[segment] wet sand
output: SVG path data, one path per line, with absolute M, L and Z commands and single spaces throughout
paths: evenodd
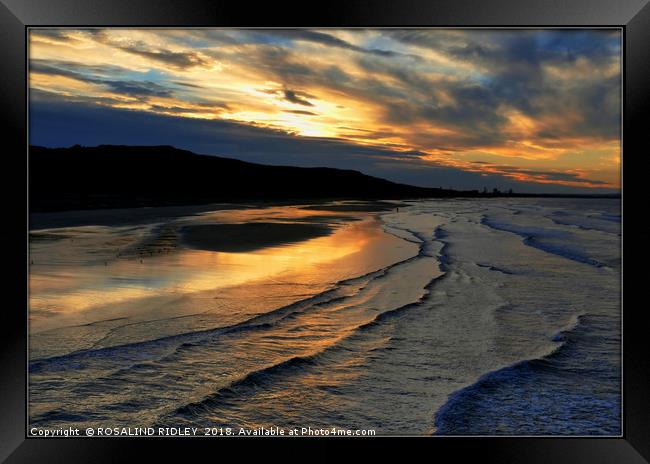
M 318 204 L 306 206 L 303 209 L 311 209 L 331 211 L 352 212 L 385 212 L 394 210 L 399 207 L 405 207 L 409 205 L 403 202 L 391 201 L 350 201 L 342 203 Z
M 408 205 L 396 202 L 376 201 L 349 201 L 321 202 L 317 201 L 299 202 L 295 201 L 291 202 L 270 201 L 270 202 L 224 203 L 152 207 L 119 208 L 30 213 L 29 226 L 30 231 L 45 229 L 94 225 L 99 226 L 114 226 L 147 224 L 215 211 L 240 211 L 280 207 L 299 207 L 304 210 L 350 213 L 357 212 L 376 212 L 389 211 L 397 207 Z M 317 221 L 321 218 L 332 219 L 331 215 L 314 216 L 311 220 Z M 337 217 L 341 219 L 351 216 L 343 214 Z
M 356 202 L 310 205 L 208 211 L 137 226 L 89 226 L 41 230 L 29 244 L 36 263 L 30 267 L 30 424 L 49 427 L 138 426 L 310 427 L 373 428 L 380 434 L 583 434 L 616 435 L 620 430 L 620 228 L 615 223 L 620 216 L 616 204 L 579 200 L 474 200 L 420 201 L 382 213 L 344 211 L 373 206 Z M 332 229 L 323 236 L 241 252 L 189 248 L 183 234 L 206 233 L 207 246 L 222 246 L 225 235 L 242 246 L 259 246 L 283 228 L 296 241 L 315 228 Z
M 74 210 L 68 211 L 31 213 L 29 228 L 33 230 L 94 225 L 105 226 L 114 226 L 143 224 L 168 220 L 189 215 L 198 214 L 209 211 L 253 208 L 261 205 L 233 204 L 220 204 L 188 205 L 155 207 L 121 208 L 86 210 Z
M 88 212 L 49 213 L 51 224 L 77 224 L 30 231 L 30 355 L 37 358 L 64 354 L 73 351 L 135 342 L 231 324 L 323 291 L 338 281 L 375 270 L 412 255 L 417 247 L 383 231 L 374 212 L 329 212 L 323 204 L 320 209 L 306 208 L 309 204 L 297 206 L 266 205 L 262 207 L 226 208 L 218 204 L 204 212 L 203 207 L 144 208 L 102 211 L 84 218 Z M 114 224 L 78 225 L 80 219 L 114 221 Z
M 227 224 L 210 224 L 186 226 L 181 231 L 182 240 L 184 244 L 192 248 L 211 251 L 232 252 L 250 252 L 269 247 L 273 247 L 328 235 L 333 232 L 333 227 L 325 224 L 295 223 L 281 223 L 261 222 L 259 223 Z

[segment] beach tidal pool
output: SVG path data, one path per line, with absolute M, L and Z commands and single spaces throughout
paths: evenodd
M 191 426 L 375 429 L 380 434 L 616 435 L 620 433 L 620 212 L 618 199 L 513 199 L 341 202 L 307 205 L 176 208 L 173 214 L 153 208 L 104 214 L 99 221 L 90 212 L 52 213 L 34 218 L 30 236 L 29 324 L 29 425 L 42 427 Z

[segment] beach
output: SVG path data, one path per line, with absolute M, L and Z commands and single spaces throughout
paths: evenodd
M 30 219 L 30 424 L 43 427 L 76 426 L 199 427 L 332 427 L 344 429 L 374 428 L 380 435 L 579 434 L 614 435 L 620 434 L 620 272 L 620 200 L 608 199 L 496 198 L 369 202 L 343 201 L 298 204 L 213 205 L 35 214 Z

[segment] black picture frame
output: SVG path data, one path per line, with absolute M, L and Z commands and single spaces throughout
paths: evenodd
M 0 100 L 6 150 L 2 160 L 2 183 L 6 222 L 0 230 L 5 247 L 7 276 L 3 280 L 4 294 L 11 296 L 2 310 L 5 322 L 0 325 L 2 345 L 0 352 L 0 459 L 9 462 L 103 462 L 121 460 L 136 450 L 155 449 L 186 459 L 183 449 L 190 445 L 194 450 L 227 446 L 247 449 L 303 446 L 323 457 L 335 452 L 330 445 L 379 444 L 381 438 L 315 440 L 311 438 L 294 440 L 266 438 L 251 445 L 236 439 L 216 442 L 207 440 L 178 440 L 156 437 L 138 439 L 64 438 L 51 439 L 27 438 L 26 394 L 28 202 L 27 181 L 27 30 L 29 26 L 149 26 L 296 27 L 340 27 L 421 26 L 488 27 L 621 26 L 624 34 L 624 153 L 628 155 L 628 198 L 642 197 L 641 184 L 632 178 L 640 169 L 631 167 L 635 157 L 646 155 L 643 133 L 650 100 L 650 0 L 620 0 L 614 3 L 603 0 L 494 0 L 481 2 L 469 0 L 389 0 L 304 3 L 300 6 L 273 2 L 264 3 L 199 0 L 112 0 L 0 0 L 0 33 L 2 73 L 0 77 Z M 622 438 L 469 438 L 439 437 L 407 440 L 430 453 L 446 453 L 460 463 L 469 455 L 487 462 L 544 462 L 637 463 L 650 462 L 650 377 L 644 321 L 645 308 L 640 306 L 624 311 L 624 425 Z M 632 276 L 623 285 L 624 292 L 640 285 Z M 635 228 L 636 219 L 628 217 L 628 231 Z

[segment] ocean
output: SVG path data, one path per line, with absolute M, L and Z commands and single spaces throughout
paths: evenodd
M 374 210 L 353 202 L 211 210 L 157 220 L 134 223 L 64 226 L 30 231 L 30 310 L 29 427 L 182 427 L 374 429 L 378 435 L 617 435 L 621 434 L 621 215 L 619 199 L 492 198 L 406 201 Z M 257 224 L 254 234 L 271 237 L 274 224 L 309 225 L 309 237 L 247 244 L 234 228 L 239 250 L 224 248 L 224 240 L 234 240 L 221 225 Z M 206 230 L 223 238 L 217 243 L 205 243 L 190 234 Z

